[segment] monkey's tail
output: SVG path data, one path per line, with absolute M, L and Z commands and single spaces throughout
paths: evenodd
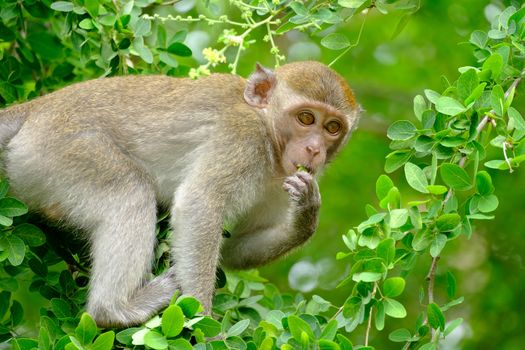
M 27 117 L 27 111 L 23 110 L 22 105 L 16 105 L 0 110 L 0 147 L 4 147 L 18 132 L 22 126 Z

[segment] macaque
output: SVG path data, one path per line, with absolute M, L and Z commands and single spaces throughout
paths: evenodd
M 196 80 L 151 75 L 103 78 L 75 84 L 26 103 L 12 106 L 0 112 L 0 136 L 5 172 L 10 181 L 12 192 L 33 210 L 54 221 L 80 229 L 89 243 L 92 262 L 87 309 L 99 326 L 126 326 L 142 323 L 168 304 L 177 289 L 201 300 L 205 313 L 211 314 L 216 271 L 220 262 L 225 268 L 240 269 L 256 267 L 273 260 L 305 242 L 316 230 L 320 200 L 316 178 L 322 169 L 341 149 L 356 125 L 360 109 L 349 86 L 338 74 L 324 65 L 314 62 L 300 62 L 285 65 L 273 71 L 259 65 L 247 80 L 231 74 L 216 74 Z M 149 280 L 156 242 L 155 227 L 158 207 L 171 207 L 172 241 L 172 265 L 166 273 Z M 229 224 L 231 237 L 225 239 L 222 235 L 224 223 Z

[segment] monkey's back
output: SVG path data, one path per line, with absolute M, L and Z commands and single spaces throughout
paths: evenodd
M 197 154 L 212 152 L 216 155 L 208 165 L 210 172 L 215 172 L 219 180 L 233 169 L 220 169 L 220 163 L 239 164 L 237 170 L 242 172 L 243 167 L 250 168 L 242 161 L 254 153 L 266 152 L 265 125 L 260 116 L 243 101 L 245 81 L 241 78 L 224 74 L 215 74 L 198 80 L 160 76 L 132 76 L 97 79 L 72 85 L 24 104 L 11 107 L 11 113 L 24 113 L 25 120 L 17 135 L 8 143 L 6 151 L 6 167 L 15 191 L 24 194 L 23 199 L 37 207 L 41 206 L 36 202 L 53 200 L 50 192 L 56 168 L 67 168 L 70 175 L 80 181 L 94 181 L 98 175 L 99 182 L 110 181 L 104 178 L 98 169 L 98 160 L 111 161 L 101 145 L 107 148 L 115 148 L 149 176 L 155 184 L 160 202 L 168 204 L 188 168 L 195 166 Z M 28 193 L 33 193 L 35 198 L 28 198 Z

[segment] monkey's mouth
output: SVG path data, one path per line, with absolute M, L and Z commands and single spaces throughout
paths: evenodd
M 311 174 L 315 173 L 314 172 L 313 168 L 311 166 L 299 163 L 294 163 L 294 167 L 295 166 L 297 171 L 305 171 Z

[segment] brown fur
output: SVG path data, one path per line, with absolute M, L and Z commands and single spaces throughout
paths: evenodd
M 274 73 L 261 67 L 247 80 L 232 75 L 216 74 L 197 80 L 171 78 L 162 76 L 132 76 L 93 80 L 73 85 L 30 102 L 10 107 L 0 112 L 0 144 L 4 146 L 5 169 L 15 194 L 32 208 L 54 219 L 82 229 L 90 245 L 93 262 L 88 307 L 98 324 L 125 326 L 143 322 L 168 303 L 177 288 L 200 299 L 206 312 L 210 313 L 217 266 L 221 257 L 224 265 L 238 269 L 261 265 L 278 257 L 306 241 L 314 232 L 317 224 L 320 199 L 315 176 L 325 164 L 345 143 L 356 123 L 358 109 L 350 89 L 335 72 L 316 62 L 286 64 Z M 173 265 L 167 273 L 148 281 L 155 242 L 156 208 L 158 204 L 172 206 Z M 316 116 L 316 123 L 308 127 L 297 123 L 296 112 L 310 108 Z M 340 134 L 329 136 L 324 125 L 331 120 L 343 124 Z M 222 228 L 225 222 L 233 222 L 232 237 L 222 243 Z M 312 174 L 296 170 L 299 164 L 306 166 Z

